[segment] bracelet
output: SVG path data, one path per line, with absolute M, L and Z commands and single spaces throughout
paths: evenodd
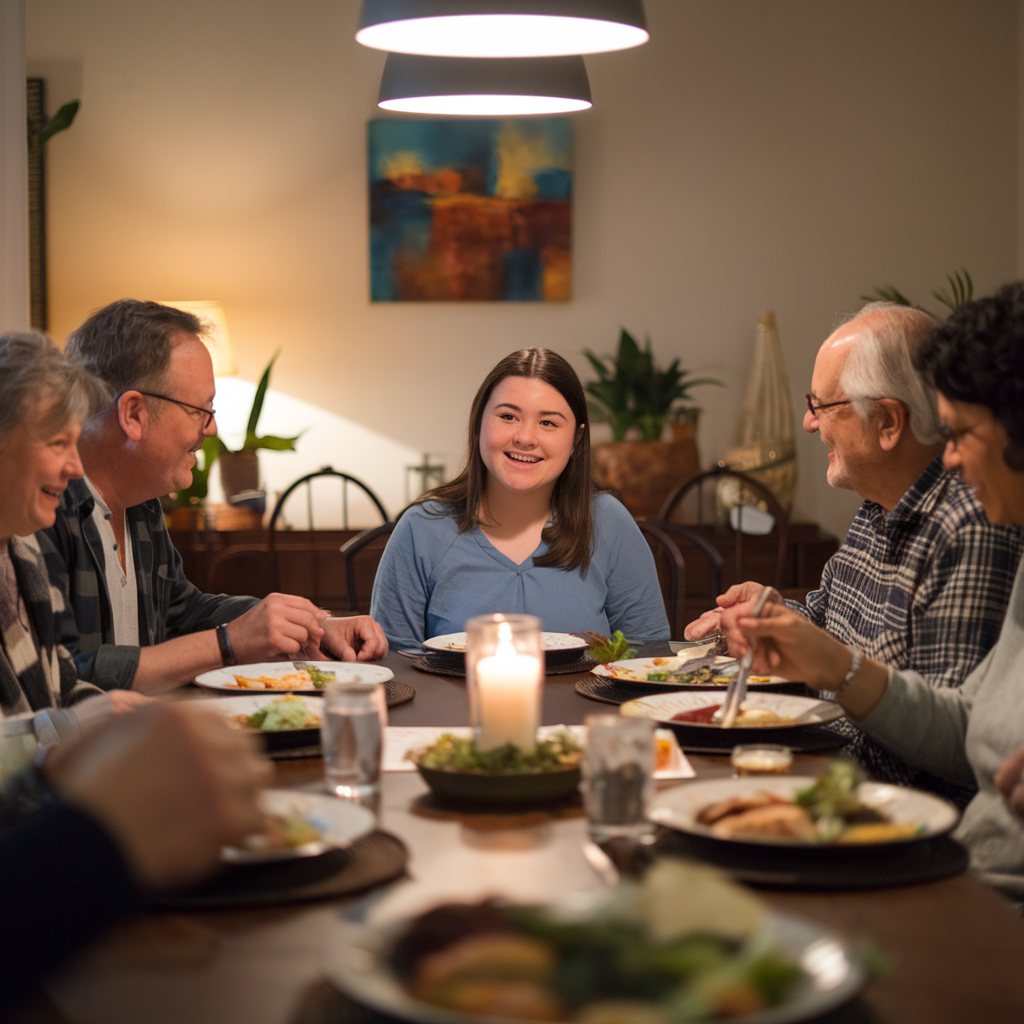
M 230 640 L 226 624 L 219 624 L 215 630 L 217 639 L 222 659 L 223 666 L 233 666 L 237 664 L 237 660 L 234 654 Z
M 834 691 L 836 698 L 840 698 L 845 690 L 859 671 L 861 667 L 863 657 L 862 653 L 859 649 L 848 646 L 852 652 L 853 658 L 851 666 L 838 688 Z

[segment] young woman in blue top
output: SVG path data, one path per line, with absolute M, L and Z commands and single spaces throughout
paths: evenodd
M 565 359 L 548 349 L 530 348 L 510 354 L 490 372 L 475 397 L 470 416 L 467 466 L 456 479 L 424 495 L 402 515 L 383 554 L 374 585 L 370 615 L 380 624 L 393 647 L 415 645 L 430 637 L 461 631 L 468 617 L 490 613 L 527 613 L 539 616 L 546 632 L 591 630 L 607 634 L 619 628 L 630 638 L 668 639 L 669 629 L 652 553 L 628 511 L 612 495 L 596 494 L 592 481 L 588 414 L 584 391 L 575 372 Z

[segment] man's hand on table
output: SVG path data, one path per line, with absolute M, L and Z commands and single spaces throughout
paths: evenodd
M 747 640 L 736 624 L 739 615 L 735 613 L 738 606 L 752 604 L 764 589 L 763 585 L 751 580 L 731 587 L 723 594 L 716 598 L 717 608 L 709 610 L 685 627 L 684 636 L 686 640 L 698 640 L 705 636 L 720 631 L 724 632 L 730 653 L 736 657 L 741 657 L 747 652 Z M 773 603 L 782 603 L 781 597 L 776 593 L 768 599 Z
M 320 643 L 324 633 L 321 624 L 329 613 L 302 597 L 273 592 L 252 608 L 228 624 L 228 634 L 237 664 L 250 664 L 274 660 L 283 657 L 293 657 Z
M 153 887 L 180 885 L 202 878 L 218 865 L 222 845 L 236 844 L 245 836 L 261 830 L 264 819 L 257 805 L 257 793 L 271 778 L 270 764 L 258 753 L 253 737 L 229 727 L 219 714 L 192 704 L 151 702 L 141 709 L 109 720 L 78 741 L 56 750 L 46 761 L 45 776 L 56 794 L 65 802 L 84 811 L 103 825 L 117 842 L 140 882 Z
M 1009 804 L 1012 810 L 1019 816 L 1024 817 L 1024 760 L 1024 747 L 1022 747 L 1003 762 L 994 777 L 995 784 Z
M 369 616 L 354 616 L 350 617 L 329 617 L 322 622 L 323 634 L 318 645 L 309 645 L 303 654 L 309 661 L 324 657 L 348 662 L 377 660 L 387 656 L 389 646 L 381 627 Z

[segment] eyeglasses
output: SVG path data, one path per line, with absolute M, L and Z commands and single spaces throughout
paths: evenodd
M 202 414 L 204 418 L 203 427 L 203 431 L 207 430 L 215 417 L 215 410 L 197 406 L 159 394 L 139 391 L 138 393 L 146 396 L 170 402 Z
M 820 411 L 829 408 L 848 404 L 852 404 L 852 400 L 844 400 L 827 403 L 821 403 L 815 404 L 812 394 L 805 394 L 808 408 L 811 414 L 816 417 L 819 415 Z
M 961 429 L 955 430 L 945 424 L 941 424 L 938 430 L 940 439 L 944 445 L 952 445 L 953 450 L 956 450 L 960 441 L 967 435 L 972 433 L 979 424 L 975 424 Z

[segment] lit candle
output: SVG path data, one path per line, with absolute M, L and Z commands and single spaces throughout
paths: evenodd
M 477 745 L 481 751 L 493 750 L 510 743 L 527 753 L 535 750 L 543 672 L 541 660 L 533 655 L 518 653 L 511 639 L 512 634 L 508 623 L 501 623 L 495 654 L 480 659 L 476 665 L 476 696 L 479 726 Z

